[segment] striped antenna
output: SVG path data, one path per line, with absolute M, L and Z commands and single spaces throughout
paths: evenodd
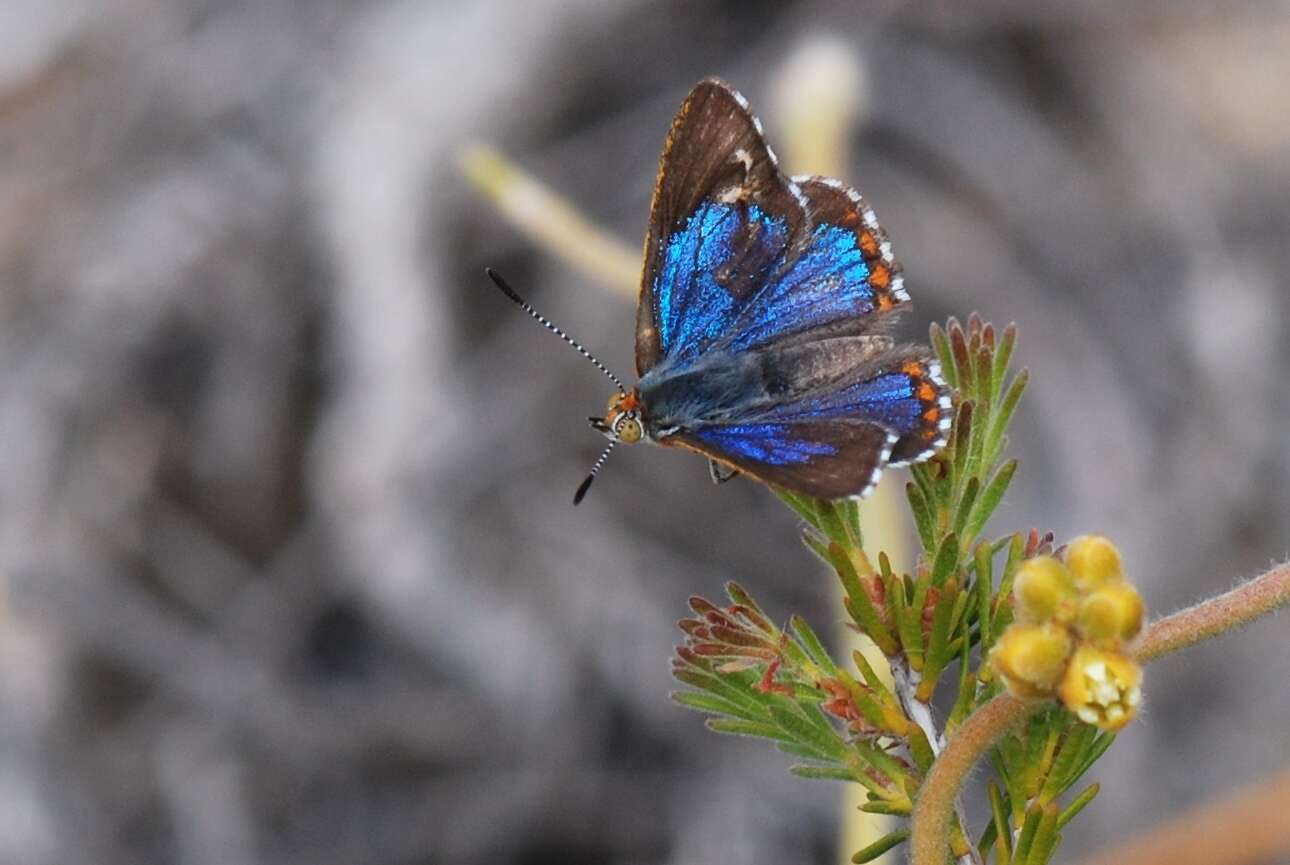
M 605 462 L 609 454 L 613 449 L 617 443 L 617 439 L 610 439 L 607 445 L 598 458 L 591 469 L 589 474 L 580 485 L 576 491 L 573 503 L 576 507 L 582 501 L 595 478 L 597 473 Z
M 541 324 L 570 345 L 591 362 L 612 381 L 624 396 L 627 392 L 621 381 L 596 358 L 581 345 L 548 320 L 518 295 L 498 273 L 490 268 L 485 268 L 486 274 L 506 296 Z M 589 478 L 580 489 L 579 501 L 590 483 Z M 603 455 L 596 465 L 596 469 L 603 461 Z M 591 474 L 594 476 L 595 468 Z

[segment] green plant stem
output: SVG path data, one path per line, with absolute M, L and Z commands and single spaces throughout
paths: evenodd
M 1048 705 L 1045 701 L 1024 701 L 1003 693 L 975 710 L 951 737 L 921 785 L 912 815 L 910 843 L 911 865 L 946 865 L 950 822 L 958 792 L 970 771 L 998 740 L 1025 721 L 1030 714 Z M 1290 564 L 1284 564 L 1225 593 L 1151 624 L 1135 656 L 1147 662 L 1236 628 L 1290 602 Z

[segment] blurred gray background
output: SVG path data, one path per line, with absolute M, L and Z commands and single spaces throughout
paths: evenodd
M 994 526 L 1112 534 L 1155 611 L 1174 610 L 1286 555 L 1290 540 L 1290 9 L 1284 4 L 993 2 L 359 2 L 352 0 L 6 0 L 0 7 L 0 802 L 0 863 L 72 863 L 837 863 L 838 788 L 788 776 L 789 759 L 760 743 L 720 739 L 668 700 L 667 661 L 687 598 L 739 577 L 777 617 L 800 611 L 828 630 L 832 587 L 797 542 L 795 520 L 764 490 L 743 480 L 714 489 L 696 457 L 644 448 L 617 452 L 582 508 L 568 501 L 602 441 L 584 425 L 609 393 L 601 376 L 495 294 L 480 272 L 492 264 L 618 371 L 631 368 L 631 305 L 525 239 L 459 177 L 456 154 L 471 142 L 495 145 L 634 248 L 641 241 L 660 144 L 675 108 L 696 79 L 718 73 L 745 91 L 777 142 L 784 68 L 823 44 L 852 58 L 859 75 L 848 172 L 888 226 L 917 305 L 907 331 L 974 310 L 1021 325 L 1020 359 L 1035 375 L 1014 431 L 1022 471 Z M 1282 617 L 1151 667 L 1146 710 L 1095 772 L 1104 793 L 1066 833 L 1065 862 L 1290 761 L 1287 619 Z

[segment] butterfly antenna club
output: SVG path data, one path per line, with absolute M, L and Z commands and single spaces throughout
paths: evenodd
M 621 393 L 626 394 L 626 389 L 618 377 L 580 344 L 538 312 L 527 302 L 492 268 L 485 268 L 485 272 L 497 287 L 512 301 L 547 329 L 563 340 L 591 362 L 605 375 L 611 380 Z M 590 477 L 580 490 L 579 501 L 590 481 Z
M 594 480 L 598 472 L 605 462 L 609 454 L 614 448 L 618 440 L 611 439 L 593 465 L 588 475 L 579 486 L 575 494 L 573 502 L 575 506 L 581 503 Z

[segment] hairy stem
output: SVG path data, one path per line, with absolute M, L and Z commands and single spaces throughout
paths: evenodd
M 945 865 L 951 821 L 960 787 L 975 764 L 998 739 L 1021 724 L 1033 712 L 1045 705 L 1042 701 L 1025 701 L 1002 693 L 974 711 L 955 732 L 935 762 L 920 788 L 912 816 L 910 845 L 911 865 Z
M 1024 701 L 1004 693 L 978 708 L 956 731 L 934 763 L 920 789 L 912 816 L 910 841 L 911 865 L 945 865 L 950 824 L 959 790 L 973 767 L 999 739 L 1025 721 L 1030 714 L 1048 704 L 1042 701 Z M 1145 662 L 1232 630 L 1290 602 L 1290 564 L 1284 564 L 1225 593 L 1151 624 L 1136 654 Z
M 918 673 L 910 669 L 906 660 L 900 657 L 892 661 L 891 666 L 895 692 L 907 717 L 921 728 L 934 755 L 939 755 L 944 745 L 943 738 L 937 730 L 929 705 L 919 700 L 916 695 L 919 679 Z M 959 865 L 979 865 L 983 861 L 968 837 L 965 813 L 956 795 L 954 806 L 954 810 L 968 840 L 969 852 L 958 859 Z
M 1290 602 L 1290 562 L 1279 566 L 1222 594 L 1154 623 L 1148 630 L 1135 653 L 1138 659 L 1145 662 L 1243 626 L 1254 619 Z

